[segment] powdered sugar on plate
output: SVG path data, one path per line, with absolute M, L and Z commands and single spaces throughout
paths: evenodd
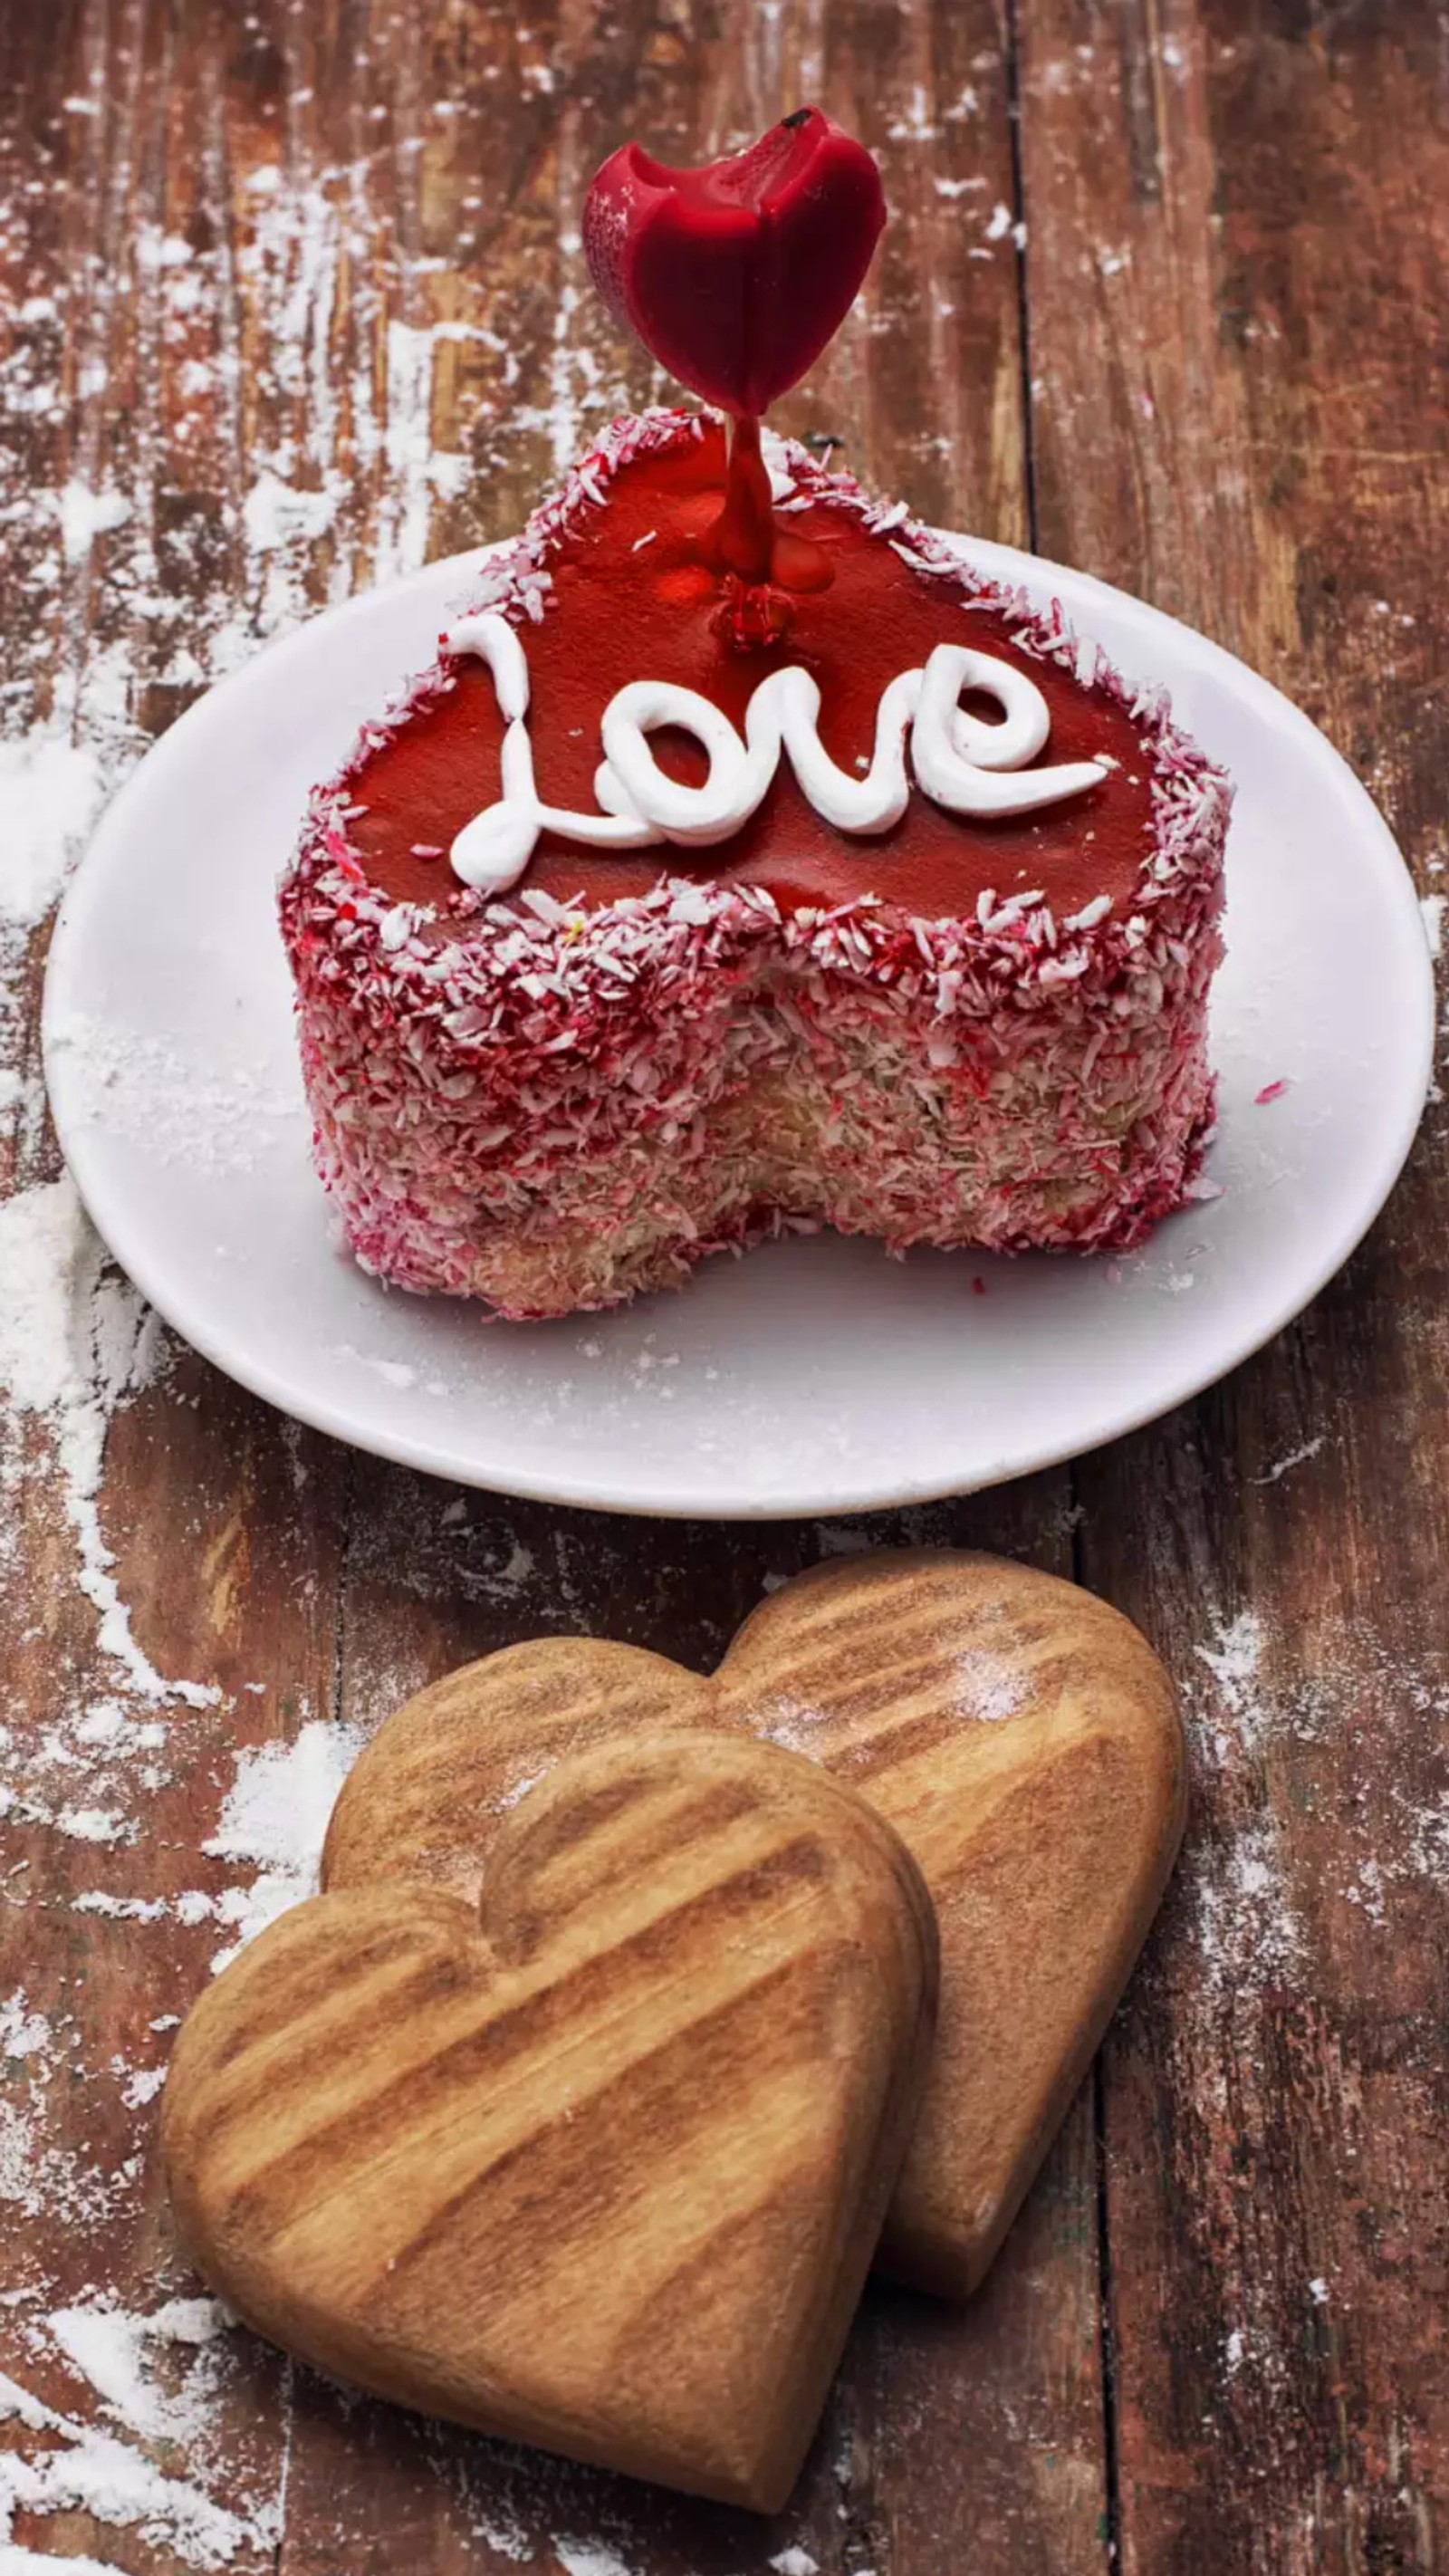
M 273 1153 L 287 1127 L 305 1135 L 306 1111 L 298 1082 L 278 1077 L 277 1068 L 213 1027 L 205 1050 L 188 1052 L 172 1040 L 117 1028 L 93 1014 L 52 1020 L 46 1035 L 50 1060 L 75 1057 L 89 1100 L 89 1114 L 149 1154 L 182 1167 L 187 1173 L 245 1171 Z

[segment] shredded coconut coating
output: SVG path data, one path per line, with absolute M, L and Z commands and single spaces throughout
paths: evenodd
M 1218 961 L 1229 781 L 1171 720 L 1165 692 L 1134 689 L 1051 608 L 986 585 L 940 540 L 792 445 L 781 449 L 800 495 L 853 513 L 962 602 L 1006 616 L 1017 644 L 1127 708 L 1152 764 L 1152 830 L 1132 905 L 1055 920 L 1048 903 L 984 895 L 969 918 L 923 921 L 872 895 L 830 911 L 782 911 L 764 889 L 663 876 L 648 894 L 587 913 L 528 886 L 492 902 L 461 888 L 436 907 L 394 903 L 373 881 L 346 828 L 356 775 L 371 749 L 454 683 L 441 659 L 361 738 L 338 777 L 317 791 L 280 893 L 319 1168 L 362 1266 L 405 1287 L 479 1297 L 514 1319 L 558 1315 L 683 1281 L 702 1255 L 774 1232 L 830 1226 L 908 1245 L 1081 1249 L 1131 1246 L 1184 1199 L 1212 1116 L 1205 1032 L 1209 986 Z M 617 422 L 509 550 L 488 564 L 469 611 L 492 606 L 520 623 L 548 614 L 549 562 L 582 508 L 599 504 L 619 466 L 695 434 L 695 417 L 676 410 Z

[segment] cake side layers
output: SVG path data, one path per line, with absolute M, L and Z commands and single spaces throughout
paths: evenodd
M 1132 1244 L 1179 1201 L 1194 1172 L 1211 1100 L 1204 1037 L 1217 930 L 1109 981 L 996 982 L 950 926 L 892 925 L 871 910 L 809 928 L 734 893 L 694 921 L 694 892 L 666 886 L 608 940 L 585 933 L 596 972 L 591 1002 L 552 1043 L 538 1028 L 471 1032 L 484 997 L 438 1016 L 436 985 L 421 1009 L 365 1011 L 330 942 L 297 950 L 304 1057 L 321 1169 L 364 1265 L 401 1285 L 482 1296 L 504 1313 L 526 1317 L 608 1304 L 645 1288 L 677 1283 L 702 1254 L 782 1226 L 831 1225 L 905 1244 L 1078 1248 Z M 511 973 L 550 1000 L 550 925 L 536 914 Z

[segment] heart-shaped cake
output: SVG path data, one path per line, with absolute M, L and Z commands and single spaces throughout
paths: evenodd
M 1230 787 L 1146 679 L 1124 681 L 1042 587 L 996 588 L 952 544 L 797 445 L 763 443 L 760 414 L 818 353 L 863 279 L 885 212 L 872 157 L 815 108 L 801 108 L 727 160 L 680 172 L 627 143 L 592 182 L 581 236 L 606 302 L 725 417 L 662 411 L 616 422 L 462 598 L 434 665 L 373 721 L 313 801 L 280 897 L 318 1165 L 361 1264 L 399 1286 L 481 1297 L 515 1320 L 604 1306 L 683 1279 L 702 1255 L 785 1230 L 861 1232 L 905 1245 L 1085 1248 L 1132 1245 L 1192 1190 L 1213 1110 L 1205 1021 L 1219 938 Z
M 902 1842 L 871 1807 L 813 1766 L 746 1737 L 672 1730 L 621 1737 L 570 1757 L 494 1826 L 478 1895 L 381 1873 L 298 1906 L 257 1939 L 195 2005 L 179 2036 L 165 2091 L 163 2140 L 181 2233 L 207 2278 L 248 2323 L 322 2369 L 405 2403 L 602 2465 L 766 2511 L 783 2504 L 818 2417 L 909 2135 L 930 2043 L 937 1955 L 930 1901 Z
M 720 558 L 729 469 L 721 423 L 675 412 L 615 424 L 517 542 L 469 581 L 435 664 L 371 724 L 314 800 L 280 898 L 319 1168 L 363 1265 L 399 1286 L 479 1296 L 514 1319 L 601 1306 L 683 1279 L 704 1254 L 781 1230 L 831 1227 L 904 1245 L 1083 1248 L 1133 1244 L 1192 1187 L 1211 1110 L 1206 1001 L 1217 960 L 1229 787 L 1150 687 L 1126 684 L 1053 608 L 993 587 L 960 553 L 795 445 L 766 443 L 782 547 L 809 556 L 811 589 L 751 592 L 762 622 L 751 627 Z
M 327 1837 L 324 1884 L 362 1890 L 389 1879 L 432 1882 L 473 1901 L 518 1796 L 579 1747 L 626 1743 L 641 1730 L 735 1727 L 809 1755 L 873 1803 L 912 1849 L 937 1909 L 943 1968 L 938 2036 L 924 2104 L 888 2219 L 881 2257 L 893 2272 L 939 2292 L 964 2296 L 981 2280 L 1094 2052 L 1158 1904 L 1180 1841 L 1185 1807 L 1185 1752 L 1171 1687 L 1148 1643 L 1122 1615 L 1079 1587 L 1005 1560 L 972 1554 L 880 1551 L 806 1574 L 778 1590 L 744 1625 L 712 1681 L 632 1647 L 591 1640 L 539 1640 L 493 1654 L 423 1691 L 383 1725 L 345 1784 Z

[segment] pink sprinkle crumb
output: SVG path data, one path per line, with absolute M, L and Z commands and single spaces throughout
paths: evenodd
M 1283 1095 L 1290 1086 L 1287 1078 L 1279 1078 L 1269 1082 L 1255 1094 L 1255 1105 L 1269 1105 Z
M 985 1296 L 988 1292 L 986 1283 L 980 1275 L 973 1275 L 972 1282 L 973 1293 L 979 1296 Z
M 428 860 L 439 858 L 443 855 L 442 845 L 422 844 L 422 843 L 411 845 L 411 856 L 421 860 Z

